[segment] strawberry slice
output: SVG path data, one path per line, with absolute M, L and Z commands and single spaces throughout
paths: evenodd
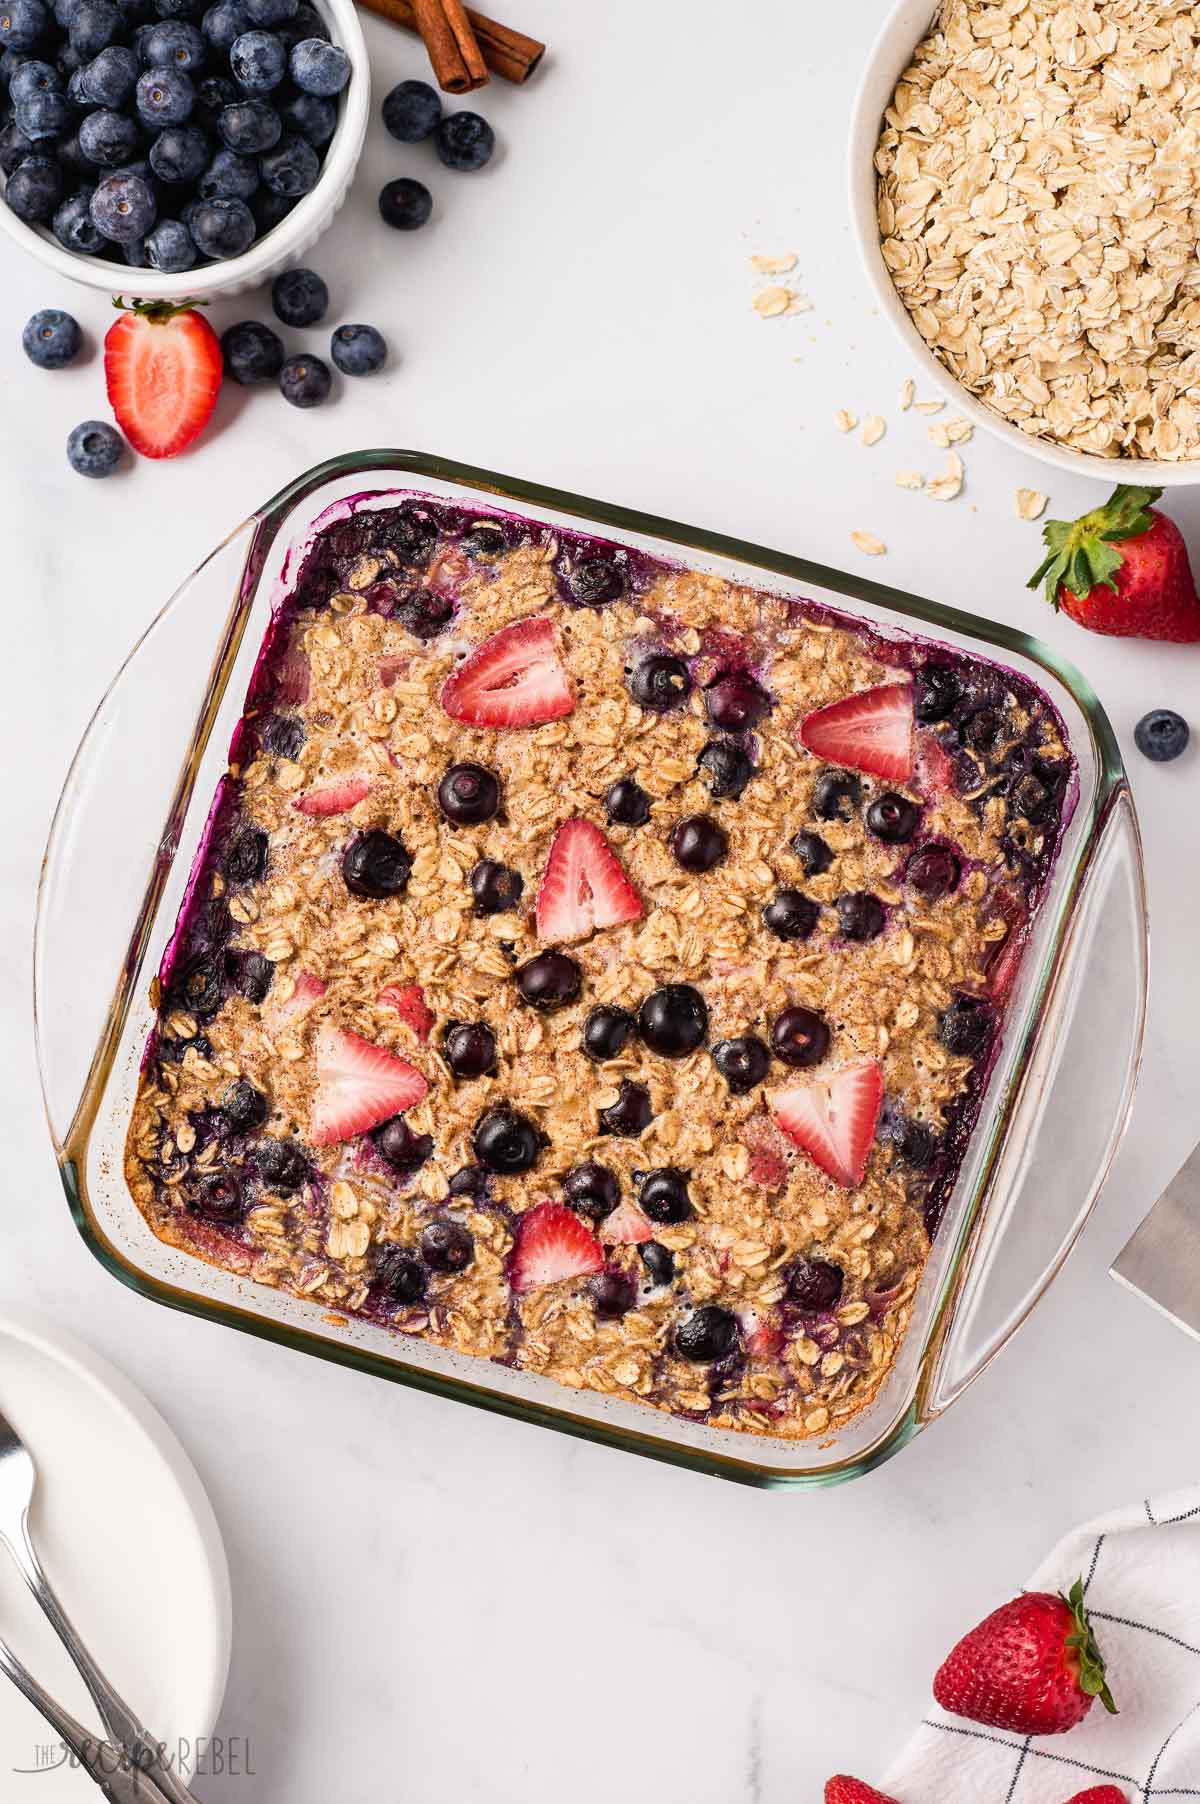
M 912 688 L 910 682 L 897 682 L 854 693 L 807 715 L 800 726 L 800 741 L 808 750 L 828 762 L 891 781 L 904 782 L 911 776 L 913 765 L 912 736 L 913 731 Z
M 759 1359 L 769 1359 L 774 1357 L 782 1347 L 784 1338 L 782 1328 L 778 1321 L 771 1315 L 761 1315 L 752 1308 L 739 1312 L 745 1350 L 749 1357 Z
M 302 706 L 309 698 L 311 685 L 311 669 L 307 655 L 297 646 L 291 645 L 274 668 L 274 702 L 277 707 Z
M 642 904 L 603 833 L 584 817 L 574 817 L 563 823 L 555 834 L 536 896 L 535 917 L 539 938 L 566 943 L 583 938 L 599 928 L 615 926 L 642 916 Z
M 326 1145 L 351 1139 L 410 1107 L 425 1095 L 429 1086 L 421 1073 L 408 1063 L 352 1032 L 326 1027 L 318 1033 L 316 1048 L 317 1084 L 310 1115 L 310 1137 L 314 1145 Z
M 303 970 L 296 975 L 293 991 L 283 1009 L 290 1017 L 307 1013 L 314 1003 L 322 998 L 326 993 L 327 985 L 313 973 Z
M 1007 995 L 1021 962 L 1024 947 L 1026 912 L 1020 900 L 1010 889 L 1000 887 L 991 900 L 996 916 L 1004 921 L 1007 931 L 1003 938 L 990 944 L 985 966 L 988 993 L 1000 1000 Z
M 602 1223 L 599 1230 L 600 1239 L 607 1244 L 638 1244 L 653 1238 L 654 1232 L 653 1225 L 632 1199 L 627 1197 L 619 1205 Z
M 955 765 L 949 754 L 939 741 L 930 734 L 922 734 L 916 757 L 917 788 L 930 799 L 936 800 L 953 793 L 955 786 Z
M 151 459 L 174 456 L 194 440 L 208 422 L 215 406 L 222 377 L 223 361 L 219 340 L 208 322 L 188 303 L 179 308 L 163 302 L 135 302 L 128 308 L 118 299 L 123 312 L 105 336 L 104 361 L 108 397 L 119 425 L 135 450 Z
M 353 776 L 309 791 L 293 803 L 294 808 L 304 814 L 317 817 L 326 817 L 341 814 L 351 809 L 369 793 L 371 785 L 369 779 L 361 776 Z
M 845 1065 L 827 1077 L 787 1086 L 769 1100 L 780 1127 L 830 1178 L 847 1189 L 861 1185 L 884 1094 L 883 1076 L 875 1060 L 867 1059 Z
M 788 1167 L 786 1143 L 773 1121 L 766 1114 L 755 1114 L 746 1122 L 742 1138 L 750 1154 L 749 1175 L 751 1182 L 769 1190 L 778 1190 L 787 1183 Z
M 472 725 L 496 728 L 528 727 L 561 718 L 574 709 L 574 698 L 559 654 L 555 626 L 549 618 L 532 617 L 504 627 L 481 644 L 448 678 L 441 692 L 441 706 L 451 718 Z
M 604 1269 L 604 1255 L 600 1244 L 569 1208 L 546 1201 L 521 1216 L 508 1266 L 509 1282 L 514 1293 L 521 1294 L 536 1288 Z
M 379 993 L 376 999 L 377 1005 L 392 1009 L 414 1031 L 420 1040 L 427 1041 L 436 1017 L 427 1006 L 422 988 L 416 983 L 404 985 L 386 985 Z

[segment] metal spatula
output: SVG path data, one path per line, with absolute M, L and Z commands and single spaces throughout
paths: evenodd
M 1196 1148 L 1110 1268 L 1114 1277 L 1140 1295 L 1184 1329 L 1200 1339 L 1200 1147 Z

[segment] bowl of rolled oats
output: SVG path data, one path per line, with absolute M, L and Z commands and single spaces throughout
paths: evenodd
M 930 0 L 898 0 L 874 44 L 860 89 L 851 127 L 851 212 L 871 286 L 923 375 L 945 390 L 971 421 L 1055 466 L 1111 481 L 1119 460 L 1122 479 L 1177 486 L 1200 479 L 1200 131 L 1195 70 L 1200 58 L 1200 12 L 1182 0 L 946 0 L 931 13 Z

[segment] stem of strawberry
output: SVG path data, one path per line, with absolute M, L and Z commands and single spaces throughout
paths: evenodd
M 142 300 L 132 296 L 127 302 L 122 295 L 113 296 L 113 307 L 120 311 L 128 311 L 153 323 L 164 323 L 181 314 L 209 304 L 206 300 L 195 297 L 187 297 L 175 304 L 164 300 Z
M 1066 1638 L 1066 1646 L 1077 1653 L 1079 1661 L 1078 1684 L 1085 1695 L 1099 1698 L 1105 1709 L 1111 1714 L 1117 1714 L 1118 1710 L 1108 1686 L 1105 1674 L 1105 1663 L 1094 1636 L 1084 1605 L 1084 1587 L 1081 1579 L 1077 1579 L 1064 1599 L 1072 1613 L 1075 1625 L 1074 1632 Z
M 1106 503 L 1071 522 L 1047 521 L 1042 536 L 1048 553 L 1026 585 L 1033 591 L 1043 584 L 1047 598 L 1057 610 L 1060 586 L 1083 598 L 1095 587 L 1104 586 L 1117 591 L 1116 575 L 1124 561 L 1123 554 L 1113 547 L 1150 530 L 1155 520 L 1150 507 L 1162 497 L 1162 489 L 1119 484 Z

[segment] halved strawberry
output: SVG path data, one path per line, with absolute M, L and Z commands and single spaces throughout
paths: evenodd
M 611 1214 L 604 1219 L 599 1229 L 600 1240 L 608 1244 L 638 1244 L 653 1238 L 654 1232 L 653 1225 L 631 1198 L 626 1197 Z
M 292 993 L 284 1007 L 284 1011 L 289 1015 L 297 1015 L 307 1013 L 314 1003 L 325 995 L 327 988 L 325 982 L 310 972 L 302 970 L 296 976 Z
M 912 687 L 909 682 L 896 682 L 856 692 L 807 715 L 799 728 L 802 745 L 825 761 L 895 782 L 908 781 L 913 769 L 912 737 L 913 733 Z
M 827 1076 L 785 1086 L 769 1099 L 779 1126 L 826 1174 L 842 1187 L 853 1188 L 862 1182 L 884 1094 L 883 1077 L 877 1062 L 866 1058 L 843 1066 Z
M 334 816 L 349 811 L 370 792 L 370 780 L 362 776 L 352 776 L 317 788 L 296 799 L 293 805 L 296 810 L 309 816 L 322 817 Z
M 566 943 L 583 938 L 596 929 L 614 926 L 641 917 L 643 906 L 603 833 L 584 817 L 572 817 L 556 830 L 538 889 L 535 907 L 536 928 L 540 939 Z
M 574 709 L 574 698 L 559 653 L 555 626 L 549 618 L 533 617 L 505 626 L 485 641 L 449 676 L 441 691 L 441 705 L 449 717 L 471 725 L 496 728 L 528 727 L 561 718 Z
M 425 1078 L 410 1064 L 354 1033 L 325 1026 L 318 1035 L 316 1049 L 317 1085 L 310 1114 L 310 1138 L 315 1146 L 349 1140 L 419 1102 L 429 1089 Z
M 516 1294 L 566 1279 L 600 1271 L 605 1264 L 601 1245 L 569 1208 L 547 1201 L 538 1205 L 520 1218 L 508 1267 L 509 1284 Z
M 386 985 L 379 993 L 376 999 L 378 1005 L 391 1009 L 415 1032 L 420 1040 L 426 1041 L 436 1018 L 427 1006 L 422 988 L 416 983 L 404 985 Z
M 175 455 L 193 441 L 207 423 L 215 406 L 224 368 L 220 344 L 211 326 L 188 302 L 179 307 L 163 302 L 134 302 L 127 308 L 119 296 L 115 303 L 123 311 L 105 336 L 104 363 L 108 397 L 119 425 L 134 449 L 146 457 L 163 458 Z

